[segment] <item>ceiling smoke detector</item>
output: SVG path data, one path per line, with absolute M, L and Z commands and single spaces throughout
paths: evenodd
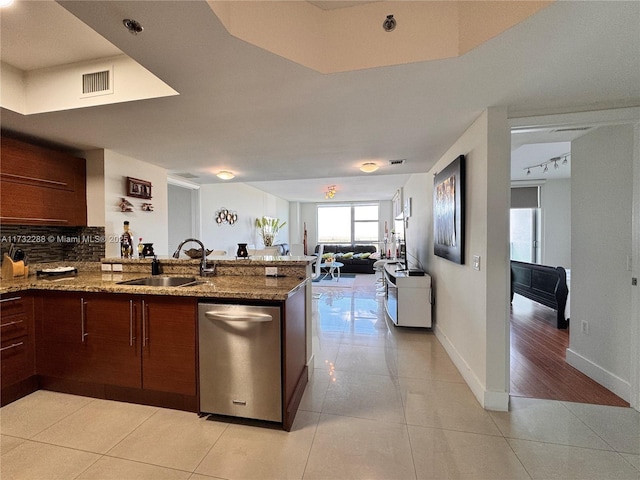
M 397 22 L 395 20 L 393 15 L 387 15 L 386 19 L 383 22 L 383 27 L 386 32 L 390 32 L 394 30 L 396 27 Z
M 140 23 L 132 19 L 124 19 L 123 21 L 123 25 L 128 29 L 131 34 L 136 35 L 143 32 L 144 29 Z

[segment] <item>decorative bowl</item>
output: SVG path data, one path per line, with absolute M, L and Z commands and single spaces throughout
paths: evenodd
M 189 257 L 193 259 L 197 259 L 202 257 L 202 249 L 201 249 L 192 248 L 188 250 L 184 250 L 184 253 Z M 208 249 L 206 251 L 206 256 L 210 255 L 213 251 Z

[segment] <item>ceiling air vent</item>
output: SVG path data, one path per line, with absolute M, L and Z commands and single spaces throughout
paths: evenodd
M 96 72 L 82 74 L 82 93 L 81 97 L 89 97 L 108 94 L 113 94 L 113 82 L 112 80 L 113 68 L 111 68 Z
M 196 175 L 192 174 L 188 172 L 184 172 L 186 173 L 174 173 L 173 175 L 188 179 L 200 178 Z
M 400 159 L 396 160 L 389 160 L 389 165 L 401 165 L 405 163 L 406 159 Z

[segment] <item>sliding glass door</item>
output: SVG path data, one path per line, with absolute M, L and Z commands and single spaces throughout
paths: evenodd
M 510 240 L 511 260 L 533 263 L 539 263 L 540 255 L 539 229 L 538 225 L 539 221 L 539 209 L 535 208 L 512 208 L 510 211 Z

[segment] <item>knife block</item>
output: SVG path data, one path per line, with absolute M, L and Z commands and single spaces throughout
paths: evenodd
M 28 277 L 29 267 L 24 265 L 24 261 L 20 260 L 20 261 L 15 262 L 5 253 L 3 257 L 2 266 L 2 279 L 6 280 L 10 280 L 16 278 L 24 278 Z

